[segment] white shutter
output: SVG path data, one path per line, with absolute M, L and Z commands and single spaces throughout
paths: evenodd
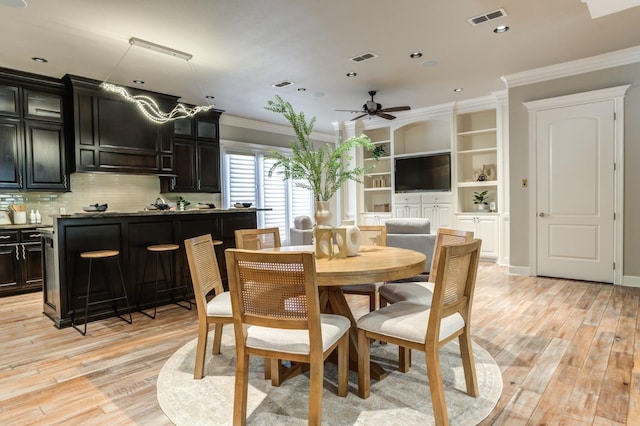
M 295 181 L 292 182 L 291 195 L 291 206 L 292 218 L 304 215 L 308 216 L 313 217 L 313 196 L 312 192 L 307 189 L 296 186 Z
M 263 162 L 262 177 L 262 207 L 272 209 L 263 213 L 264 227 L 278 227 L 280 230 L 280 234 L 283 244 L 288 241 L 287 212 L 288 208 L 287 201 L 287 185 L 288 181 L 283 181 L 282 176 L 274 173 L 272 177 L 268 177 L 268 173 L 275 160 L 270 158 L 264 158 Z
M 228 160 L 229 192 L 227 199 L 230 203 L 228 207 L 232 207 L 237 202 L 250 202 L 256 205 L 256 157 L 252 154 L 247 155 L 243 154 L 227 153 Z

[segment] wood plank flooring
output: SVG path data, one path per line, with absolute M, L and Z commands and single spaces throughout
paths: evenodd
M 497 361 L 503 374 L 504 389 L 498 405 L 482 425 L 640 425 L 640 329 L 638 319 L 640 289 L 574 281 L 506 275 L 505 268 L 484 262 L 480 267 L 473 310 L 472 334 L 475 342 L 489 351 Z M 123 425 L 171 425 L 156 401 L 156 378 L 163 364 L 179 347 L 196 337 L 197 313 L 172 305 L 160 308 L 155 321 L 136 312 L 132 326 L 118 319 L 111 319 L 90 323 L 86 338 L 71 328 L 59 330 L 43 315 L 41 293 L 0 298 L 0 425 L 52 424 Z M 348 298 L 357 315 L 368 309 L 367 297 L 353 295 Z

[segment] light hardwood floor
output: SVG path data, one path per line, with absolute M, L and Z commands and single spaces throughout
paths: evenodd
M 483 424 L 609 425 L 640 424 L 640 331 L 638 319 L 640 289 L 565 280 L 506 275 L 504 268 L 493 264 L 481 264 L 474 303 L 472 334 L 475 342 L 489 351 L 497 361 L 503 373 L 503 392 L 497 406 Z M 115 318 L 91 323 L 86 338 L 71 328 L 59 330 L 41 314 L 41 294 L 34 293 L 0 299 L 0 425 L 53 424 L 115 424 L 166 425 L 171 424 L 157 404 L 155 385 L 158 373 L 166 360 L 181 346 L 196 337 L 197 312 L 171 305 L 160 308 L 156 321 L 135 313 L 133 326 Z M 366 296 L 348 296 L 355 312 L 361 314 L 369 307 Z

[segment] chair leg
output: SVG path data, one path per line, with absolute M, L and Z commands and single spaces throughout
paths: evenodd
M 198 338 L 196 354 L 196 358 L 194 370 L 194 379 L 202 379 L 204 375 L 204 363 L 206 350 L 208 331 L 209 328 L 207 323 L 203 324 L 199 324 L 198 331 Z
M 407 373 L 411 366 L 411 349 L 399 346 L 399 371 L 403 373 Z
M 237 354 L 234 397 L 233 420 L 233 426 L 245 426 L 246 424 L 248 385 L 249 356 L 242 348 L 238 348 Z
M 119 258 L 115 258 L 118 269 L 119 276 L 122 287 L 123 297 L 126 304 L 128 314 L 129 318 L 128 320 L 120 315 L 118 315 L 119 318 L 132 325 L 132 319 L 131 308 L 126 290 L 123 273 L 121 267 L 120 263 Z
M 370 293 L 369 298 L 369 312 L 372 312 L 376 310 L 376 298 L 377 292 L 372 292 L 374 293 Z
M 359 329 L 357 333 L 358 335 L 358 392 L 360 397 L 364 399 L 368 398 L 370 394 L 370 340 L 366 335 L 365 331 Z
M 467 328 L 465 331 L 459 338 L 460 349 L 466 384 L 467 394 L 473 397 L 478 397 L 479 395 L 474 358 L 473 359 L 472 342 Z
M 324 373 L 324 360 L 322 354 L 312 354 L 310 361 L 310 376 L 309 403 L 308 424 L 321 426 L 322 414 L 322 397 Z
M 439 348 L 437 345 L 432 348 L 427 348 L 425 355 L 426 355 L 426 364 L 433 409 L 435 424 L 440 425 L 447 426 L 449 425 L 441 371 L 439 359 Z
M 265 358 L 265 365 L 269 364 L 270 377 L 271 381 L 271 385 L 275 387 L 279 387 L 282 381 L 281 368 L 281 361 L 276 358 Z
M 85 296 L 86 294 L 84 313 L 85 316 L 84 321 L 84 329 L 82 330 L 78 327 L 75 321 L 76 313 L 77 309 L 76 308 L 77 302 L 76 304 L 74 299 L 74 308 L 71 320 L 71 326 L 84 336 L 86 336 L 87 325 L 88 315 L 88 311 L 90 291 L 91 274 L 92 266 L 92 259 L 89 259 L 88 276 L 86 291 Z M 77 294 L 76 297 L 77 300 Z
M 349 361 L 349 332 L 347 332 L 340 340 L 338 347 L 338 395 L 342 397 L 346 397 L 348 390 L 348 383 Z
M 212 352 L 213 355 L 219 355 L 221 352 L 221 341 L 222 337 L 223 325 L 222 323 L 215 323 L 214 326 L 214 336 Z

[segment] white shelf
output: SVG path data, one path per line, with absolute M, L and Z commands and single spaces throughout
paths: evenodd
M 457 185 L 459 187 L 485 187 L 489 186 L 494 187 L 498 185 L 498 181 L 497 180 L 493 180 L 491 181 L 487 181 L 465 182 L 458 182 Z
M 487 129 L 482 129 L 469 131 L 461 132 L 457 133 L 458 136 L 471 136 L 485 134 L 497 133 L 497 129 L 495 128 L 489 128 Z
M 466 154 L 470 155 L 488 153 L 497 153 L 497 147 L 493 147 L 489 148 L 474 149 L 468 150 L 459 150 L 457 153 L 461 155 L 466 155 Z
M 389 187 L 382 187 L 378 188 L 363 188 L 363 190 L 367 192 L 376 191 L 389 191 L 393 188 Z

